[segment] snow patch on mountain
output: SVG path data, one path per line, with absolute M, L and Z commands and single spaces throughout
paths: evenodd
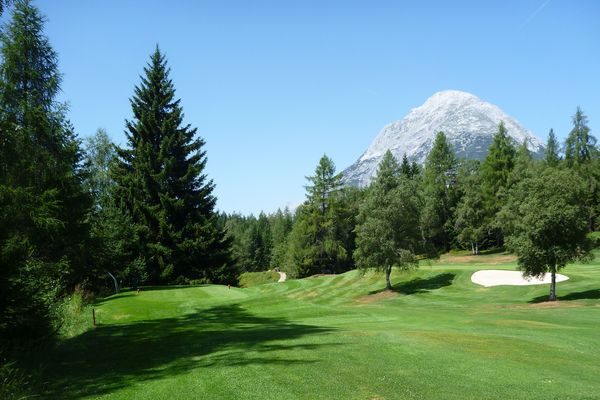
M 404 118 L 387 125 L 382 129 L 362 156 L 351 166 L 343 172 L 345 184 L 361 186 L 368 185 L 374 175 L 383 156 L 388 149 L 400 161 L 405 153 L 412 160 L 423 164 L 432 146 L 436 134 L 440 131 L 444 132 L 459 158 L 483 159 L 486 154 L 501 121 L 505 124 L 509 136 L 518 144 L 527 141 L 529 150 L 536 155 L 543 154 L 544 146 L 542 141 L 495 105 L 484 101 L 470 93 L 454 90 L 437 92 L 427 100 L 422 106 L 415 108 Z

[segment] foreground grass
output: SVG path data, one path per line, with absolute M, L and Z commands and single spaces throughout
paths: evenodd
M 244 289 L 211 286 L 124 292 L 96 304 L 99 327 L 69 339 L 32 361 L 48 365 L 42 397 L 72 399 L 334 399 L 591 399 L 600 397 L 600 334 L 600 265 L 571 265 L 563 272 L 572 279 L 558 285 L 559 303 L 545 304 L 548 286 L 482 288 L 469 282 L 471 274 L 480 268 L 515 269 L 513 258 L 501 255 L 483 256 L 477 259 L 452 254 L 407 276 L 394 274 L 394 292 L 382 292 L 383 276 L 353 271 L 342 275 L 318 277 Z

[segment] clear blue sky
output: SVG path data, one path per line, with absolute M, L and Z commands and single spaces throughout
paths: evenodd
M 539 0 L 507 1 L 185 1 L 81 1 L 39 0 L 34 2 L 48 18 L 46 31 L 59 56 L 64 79 L 62 96 L 70 103 L 70 116 L 80 136 L 90 135 L 99 127 L 105 128 L 116 143 L 124 143 L 124 120 L 131 115 L 129 99 L 156 42 L 167 55 L 178 96 L 182 99 L 187 122 L 192 124 L 207 141 L 208 173 L 215 182 L 219 210 L 247 213 L 272 210 L 304 200 L 305 175 L 311 175 L 320 157 L 326 152 L 341 170 L 356 160 L 384 125 L 401 118 L 437 91 L 448 89 L 465 90 L 495 104 L 545 140 L 551 126 L 562 140 L 570 128 L 570 118 L 579 104 L 590 118 L 591 131 L 600 137 L 600 1 Z

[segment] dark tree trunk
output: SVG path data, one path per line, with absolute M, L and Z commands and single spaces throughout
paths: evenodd
M 550 294 L 549 301 L 555 301 L 556 299 L 556 267 L 554 266 L 551 271 L 551 279 Z
M 386 267 L 386 288 L 387 290 L 391 290 L 392 288 L 390 280 L 390 277 L 392 268 L 393 267 L 390 266 Z

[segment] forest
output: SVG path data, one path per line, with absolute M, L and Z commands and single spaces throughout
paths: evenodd
M 379 269 L 386 272 L 388 289 L 392 268 L 414 269 L 420 260 L 458 249 L 467 249 L 477 256 L 482 250 L 505 248 L 518 255 L 521 269 L 532 275 L 555 272 L 572 260 L 590 258 L 590 250 L 600 238 L 596 233 L 600 201 L 600 153 L 583 109 L 574 107 L 571 130 L 562 144 L 550 129 L 544 156 L 535 159 L 525 143 L 513 143 L 501 123 L 484 160 L 457 159 L 443 132 L 439 132 L 423 166 L 405 157 L 397 161 L 388 150 L 371 185 L 361 188 L 347 186 L 332 160 L 324 154 L 307 180 L 305 201 L 295 210 L 286 209 L 257 215 L 229 214 L 216 210 L 215 184 L 205 172 L 207 157 L 201 133 L 186 121 L 176 94 L 165 52 L 157 45 L 149 57 L 140 80 L 130 97 L 131 117 L 124 127 L 128 139 L 124 146 L 117 146 L 103 128 L 87 138 L 70 124 L 68 107 L 56 99 L 62 85 L 57 55 L 44 33 L 44 16 L 28 1 L 15 1 L 0 40 L 0 356 L 7 361 L 24 346 L 54 338 L 61 326 L 61 304 L 76 292 L 88 297 L 108 295 L 125 287 L 214 284 L 237 285 L 241 273 L 278 269 L 298 278 L 319 274 L 337 274 L 354 269 Z

